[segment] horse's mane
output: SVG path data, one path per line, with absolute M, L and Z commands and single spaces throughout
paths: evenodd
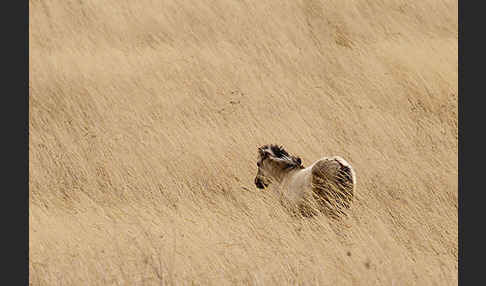
M 304 166 L 303 166 L 300 158 L 289 154 L 283 147 L 284 146 L 273 144 L 268 144 L 259 148 L 259 151 L 261 155 L 266 156 L 264 150 L 269 150 L 273 153 L 273 157 L 280 159 L 288 160 L 288 164 L 286 168 L 304 168 Z

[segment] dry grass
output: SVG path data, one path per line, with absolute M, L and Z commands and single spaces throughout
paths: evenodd
M 457 285 L 457 94 L 458 88 L 457 1 L 367 1 L 361 0 L 303 1 L 124 1 L 120 0 L 94 1 L 30 0 L 30 150 L 30 283 L 36 285 L 363 285 Z M 299 155 L 306 165 L 325 155 L 339 155 L 350 161 L 357 173 L 358 188 L 348 217 L 336 223 L 324 216 L 303 219 L 291 216 L 271 193 L 260 191 L 253 186 L 257 146 L 269 143 L 283 144 L 289 152 Z

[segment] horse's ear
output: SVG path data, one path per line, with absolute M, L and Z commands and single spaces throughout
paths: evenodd
M 265 158 L 268 154 L 267 150 L 266 152 L 262 147 L 259 147 L 258 150 L 259 155 L 263 158 Z

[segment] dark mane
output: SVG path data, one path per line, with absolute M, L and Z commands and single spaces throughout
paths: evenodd
M 276 158 L 282 158 L 282 159 L 286 158 L 290 158 L 291 160 L 288 165 L 287 168 L 304 168 L 304 166 L 303 166 L 300 158 L 289 154 L 283 147 L 284 146 L 273 144 L 268 144 L 270 145 L 265 145 L 260 148 L 260 150 L 270 149 Z
M 280 146 L 272 144 L 270 147 L 275 156 L 278 158 L 290 157 L 289 153 L 282 147 L 284 146 Z

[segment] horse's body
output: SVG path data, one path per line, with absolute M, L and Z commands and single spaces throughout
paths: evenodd
M 349 208 L 353 195 L 354 189 L 356 182 L 356 178 L 354 170 L 348 162 L 339 156 L 327 157 L 322 158 L 316 161 L 308 167 L 304 167 L 301 163 L 300 158 L 290 155 L 281 147 L 274 145 L 265 145 L 259 149 L 258 172 L 255 181 L 256 186 L 263 189 L 271 183 L 275 181 L 278 185 L 274 189 L 284 198 L 288 201 L 297 205 L 301 205 L 306 200 L 310 198 L 316 199 L 326 205 L 338 205 Z
M 350 176 L 353 186 L 356 184 L 355 174 L 349 163 L 339 156 L 334 156 L 332 157 L 325 157 L 318 160 L 306 168 L 293 170 L 287 173 L 280 184 L 279 188 L 283 195 L 290 201 L 297 203 L 312 193 L 313 187 L 313 178 L 320 176 L 320 173 L 325 172 L 323 169 L 330 165 L 332 166 L 336 162 L 341 165 L 350 167 Z

